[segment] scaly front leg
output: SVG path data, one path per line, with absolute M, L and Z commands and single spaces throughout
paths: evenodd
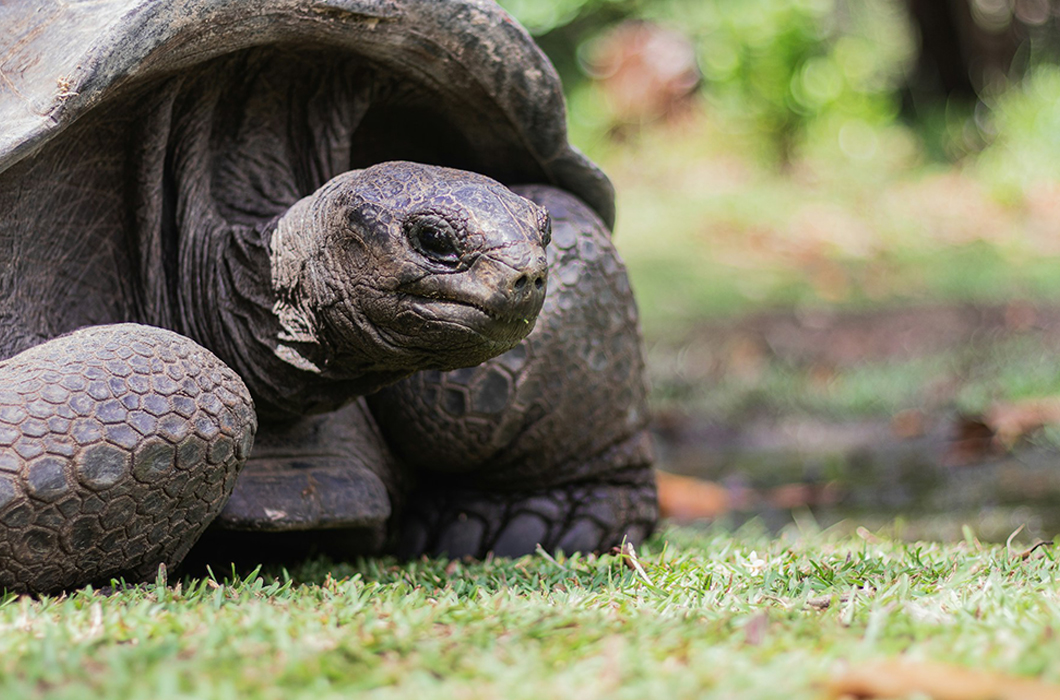
M 12 591 L 48 592 L 119 576 L 136 579 L 152 576 L 159 564 L 176 565 L 225 503 L 252 446 L 257 421 L 251 399 L 241 379 L 212 354 L 185 337 L 159 328 L 129 324 L 89 327 L 39 345 L 0 362 L 0 585 Z

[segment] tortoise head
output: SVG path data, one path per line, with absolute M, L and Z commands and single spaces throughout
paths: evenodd
M 551 239 L 548 212 L 493 180 L 474 173 L 407 162 L 390 162 L 339 175 L 280 217 L 271 241 L 271 271 L 277 301 L 274 309 L 281 325 L 277 355 L 297 366 L 340 379 L 371 372 L 407 374 L 422 369 L 450 369 L 476 365 L 517 345 L 532 329 L 545 297 L 547 270 L 545 248 Z

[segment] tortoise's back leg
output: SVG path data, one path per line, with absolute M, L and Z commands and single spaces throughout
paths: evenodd
M 422 552 L 483 556 L 488 550 L 506 556 L 532 552 L 538 543 L 548 549 L 601 550 L 618 544 L 625 538 L 637 543 L 650 532 L 658 515 L 643 375 L 644 367 L 635 305 L 624 268 L 611 243 L 608 230 L 587 207 L 571 195 L 549 187 L 529 186 L 516 191 L 551 210 L 554 238 L 549 250 L 549 292 L 535 329 L 519 347 L 479 367 L 451 372 L 423 372 L 368 399 L 392 449 L 421 482 L 410 498 L 403 520 L 400 549 L 407 555 Z
M 47 342 L 0 362 L 0 586 L 19 591 L 47 592 L 117 576 L 139 579 L 153 575 L 160 562 L 175 566 L 222 507 L 251 448 L 257 422 L 250 397 L 240 378 L 209 352 L 183 336 L 157 328 L 128 324 L 86 328 Z

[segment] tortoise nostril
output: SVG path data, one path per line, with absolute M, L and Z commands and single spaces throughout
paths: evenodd
M 535 289 L 540 290 L 544 287 L 544 278 L 539 276 L 535 279 L 534 283 Z
M 526 275 L 522 275 L 516 279 L 513 286 L 516 291 L 521 291 L 527 284 L 528 280 Z

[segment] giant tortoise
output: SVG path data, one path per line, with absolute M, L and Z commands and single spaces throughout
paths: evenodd
M 554 70 L 523 29 L 490 0 L 102 0 L 95 2 L 18 0 L 0 5 L 0 544 L 0 584 L 10 590 L 45 592 L 121 576 L 133 581 L 180 562 L 198 540 L 235 548 L 250 540 L 333 546 L 344 552 L 512 556 L 545 549 L 594 550 L 647 536 L 657 516 L 637 315 L 623 265 L 612 247 L 613 192 L 607 178 L 567 142 L 562 92 Z

